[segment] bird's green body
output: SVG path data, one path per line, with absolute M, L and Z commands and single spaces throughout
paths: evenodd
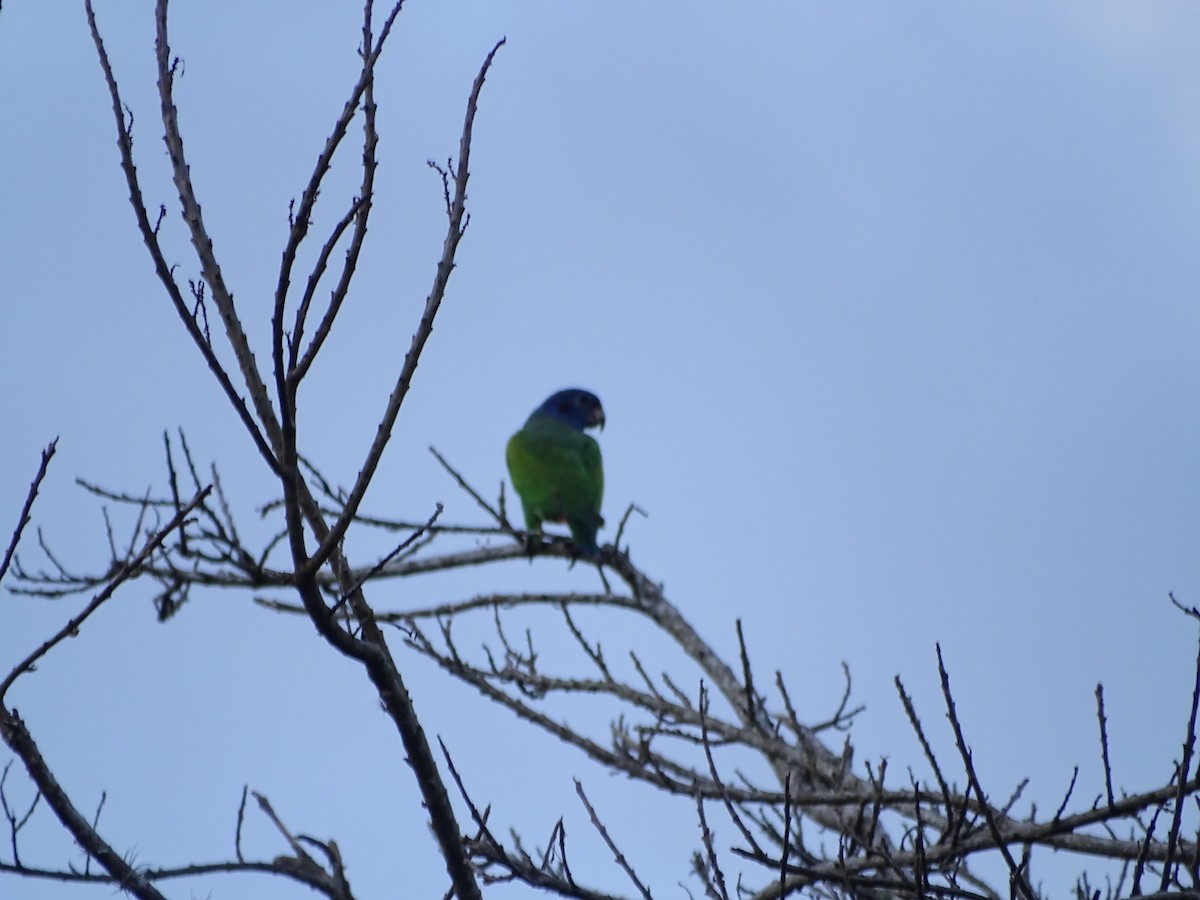
M 603 521 L 600 512 L 603 489 L 603 471 L 599 444 L 576 424 L 548 412 L 542 407 L 533 413 L 522 428 L 510 438 L 506 448 L 506 460 L 514 487 L 521 500 L 527 529 L 532 532 L 540 531 L 543 522 L 566 522 L 575 542 L 586 555 L 593 556 L 597 553 L 596 534 Z M 587 394 L 595 403 L 595 413 L 588 409 L 588 424 L 603 424 L 603 414 L 595 397 Z

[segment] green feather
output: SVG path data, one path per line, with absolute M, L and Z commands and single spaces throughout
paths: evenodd
M 506 448 L 506 460 L 515 490 L 521 498 L 527 529 L 540 532 L 543 521 L 566 522 L 572 537 L 584 553 L 591 556 L 597 552 L 596 534 L 603 521 L 600 511 L 603 488 L 603 471 L 599 445 L 592 437 L 564 422 L 551 417 L 534 415 L 509 441 Z

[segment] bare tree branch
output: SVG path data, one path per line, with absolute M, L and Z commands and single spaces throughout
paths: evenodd
M 42 452 L 40 465 L 31 483 L 25 500 L 4 555 L 0 562 L 0 581 L 2 581 L 8 570 L 25 528 L 31 520 L 30 514 L 39 489 L 47 473 L 50 462 L 56 452 L 57 442 L 57 437 Z
M 14 667 L 0 685 L 0 737 L 22 760 L 30 777 L 60 821 L 89 856 L 95 857 L 118 884 L 142 900 L 158 900 L 162 896 L 143 873 L 137 871 L 101 837 L 91 823 L 84 819 L 58 782 L 22 720 L 5 702 L 7 691 L 18 677 L 33 669 L 34 664 L 68 636 L 78 633 L 80 626 L 123 584 L 133 576 L 141 565 L 172 531 L 182 526 L 186 518 L 210 491 L 206 488 L 198 493 L 161 529 L 146 542 L 141 552 L 127 562 L 108 584 L 84 609 L 37 649 Z
M 109 91 L 117 129 L 121 168 L 125 174 L 131 202 L 140 232 L 151 256 L 157 275 L 185 327 L 264 459 L 274 472 L 279 473 L 275 454 L 215 353 L 208 336 L 185 301 L 159 243 L 157 225 L 150 222 L 133 158 L 132 115 L 122 100 L 116 79 L 97 25 L 91 0 L 85 0 L 85 8 L 91 34 Z M 165 18 L 165 0 L 160 0 L 161 14 Z M 168 118 L 168 111 L 164 106 L 164 118 Z M 169 117 L 174 120 L 173 106 Z M 164 46 L 161 52 L 170 53 Z

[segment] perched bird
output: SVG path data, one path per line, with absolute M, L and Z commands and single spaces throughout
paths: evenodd
M 513 485 L 521 500 L 528 532 L 538 532 L 544 521 L 565 522 L 581 552 L 590 557 L 597 554 L 596 533 L 604 523 L 600 513 L 603 484 L 601 453 L 598 444 L 584 429 L 605 424 L 605 415 L 597 396 L 582 389 L 564 389 L 552 395 L 530 415 L 523 427 L 509 439 L 506 449 L 506 461 Z

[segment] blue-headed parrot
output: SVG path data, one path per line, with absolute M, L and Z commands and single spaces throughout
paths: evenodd
M 529 416 L 523 427 L 509 439 L 506 449 L 506 461 L 513 485 L 521 500 L 528 532 L 539 532 L 544 521 L 566 523 L 575 542 L 582 554 L 592 558 L 597 552 L 596 535 L 603 522 L 600 512 L 603 489 L 603 472 L 599 444 L 584 430 L 594 426 L 604 427 L 605 417 L 599 398 L 588 391 L 573 388 L 559 391 L 551 396 Z

